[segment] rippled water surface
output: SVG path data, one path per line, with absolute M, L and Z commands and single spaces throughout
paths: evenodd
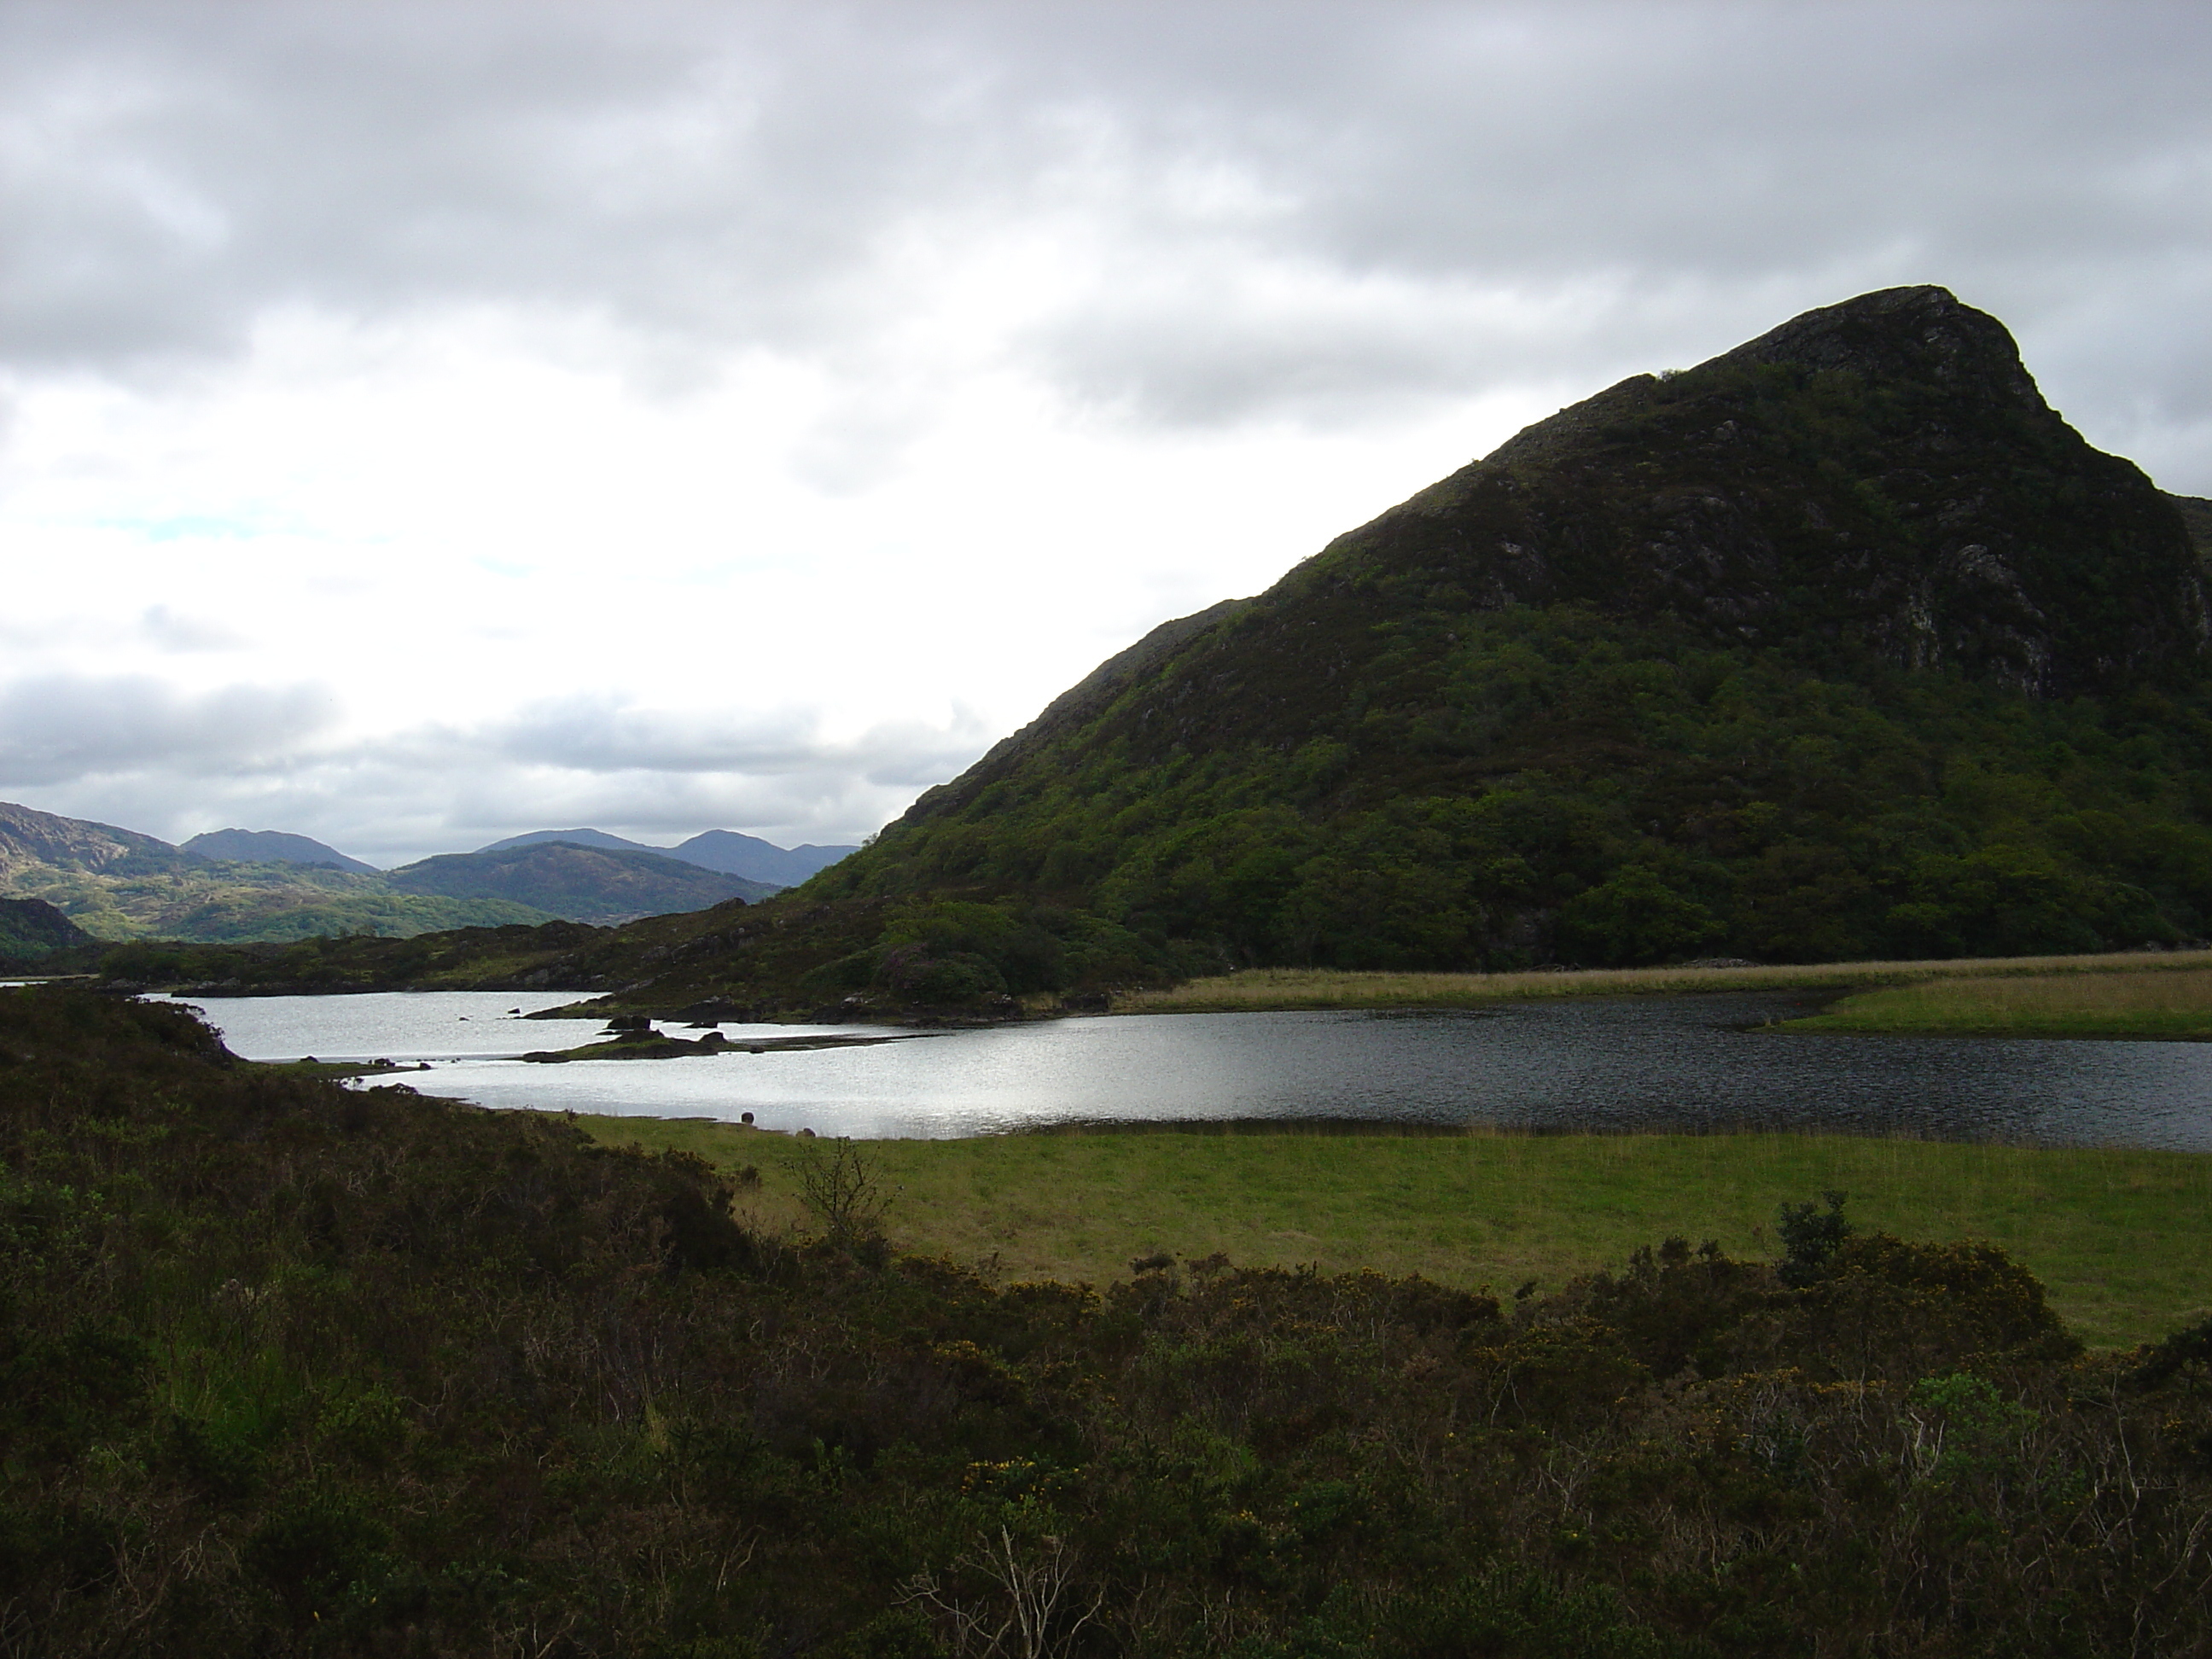
M 501 1057 L 589 1041 L 600 1021 L 524 1022 L 508 1012 L 556 1006 L 562 998 L 501 993 L 438 993 L 199 1000 L 235 1050 L 252 1058 L 430 1059 L 433 1071 L 406 1079 L 421 1090 L 485 1103 L 635 1115 L 731 1118 L 750 1109 L 763 1127 L 866 1137 L 955 1138 L 1073 1121 L 1326 1119 L 1564 1128 L 1707 1129 L 1741 1126 L 2212 1150 L 2212 1045 L 2178 1042 L 1778 1036 L 1735 1029 L 1810 1011 L 1818 1000 L 1791 994 L 1571 1000 L 1476 1012 L 1301 1012 L 1094 1018 L 953 1032 L 854 1048 L 544 1066 Z M 793 1036 L 811 1028 L 728 1026 L 729 1037 Z

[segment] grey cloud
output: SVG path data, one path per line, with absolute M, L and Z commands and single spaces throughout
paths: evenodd
M 232 651 L 242 648 L 247 642 L 237 631 L 210 619 L 175 611 L 167 605 L 158 605 L 148 607 L 141 615 L 138 629 L 147 641 L 162 651 L 182 654 Z
M 1796 308 L 1885 282 L 1936 280 L 2063 345 L 2079 331 L 2087 295 L 2098 324 L 2054 362 L 2079 397 L 2116 412 L 2138 395 L 2115 365 L 2158 364 L 2154 341 L 2201 337 L 2201 278 L 2212 257 L 2212 17 L 2198 4 L 1243 4 L 568 3 L 517 8 L 491 0 L 337 6 L 277 0 L 216 7 L 141 3 L 16 5 L 0 17 L 0 204 L 15 248 L 0 289 L 0 351 L 19 365 L 93 363 L 233 346 L 268 307 L 295 301 L 376 317 L 422 304 L 544 302 L 605 314 L 651 339 L 676 377 L 762 342 L 866 364 L 868 336 L 902 313 L 892 252 L 906 239 L 1075 219 L 1104 248 L 1095 292 L 1016 344 L 1028 362 L 1084 398 L 1169 425 L 1345 412 L 1542 371 L 1607 375 L 1719 349 Z M 1372 308 L 1337 297 L 1259 305 L 1224 265 L 1380 283 Z M 1485 326 L 1462 315 L 1466 293 L 1534 301 L 1565 291 L 1585 303 Z M 2212 377 L 2157 373 L 2156 397 L 2178 421 L 2212 408 Z
M 422 3 L 337 8 L 266 0 L 212 9 L 167 4 L 16 7 L 0 23 L 8 107 L 1 200 L 19 251 L 0 297 L 0 339 L 17 362 L 118 364 L 138 356 L 234 348 L 267 307 L 296 301 L 376 316 L 422 304 L 547 301 L 608 312 L 635 325 L 725 346 L 821 332 L 859 300 L 849 284 L 907 204 L 959 193 L 980 135 L 934 118 L 927 103 L 943 88 L 895 27 L 878 29 L 833 8 Z
M 235 686 L 194 695 L 143 676 L 98 678 L 58 675 L 21 679 L 0 688 L 0 787 L 51 784 L 153 767 L 188 775 L 250 771 L 277 763 L 326 725 L 335 709 L 330 692 L 311 685 L 276 688 Z

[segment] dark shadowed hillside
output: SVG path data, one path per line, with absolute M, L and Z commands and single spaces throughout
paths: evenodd
M 17 968 L 33 964 L 57 951 L 89 944 L 92 938 L 54 906 L 38 899 L 0 899 L 0 967 Z

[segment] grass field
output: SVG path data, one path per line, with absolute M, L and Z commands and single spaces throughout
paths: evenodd
M 2112 974 L 2074 974 L 2014 977 L 1973 976 L 1877 989 L 1850 996 L 1820 1015 L 1785 1023 L 1774 1029 L 1783 1031 L 2010 1035 L 2022 1036 L 2212 1039 L 2212 969 L 2191 967 L 2177 971 L 2147 970 Z
M 2212 1157 L 2138 1151 L 2061 1150 L 1784 1134 L 1673 1137 L 1181 1132 L 1087 1133 L 862 1144 L 865 1166 L 891 1195 L 887 1231 L 905 1249 L 995 1264 L 1006 1277 L 1103 1281 L 1128 1275 L 1130 1260 L 1164 1251 L 1196 1258 L 1223 1251 L 1241 1266 L 1317 1264 L 1332 1272 L 1364 1267 L 1507 1293 L 1530 1279 L 1550 1289 L 1674 1232 L 1752 1257 L 1772 1255 L 1776 1207 L 1840 1188 L 1857 1223 L 1920 1239 L 1987 1239 L 2011 1251 L 2044 1279 L 2064 1318 L 2092 1346 L 2133 1345 L 2212 1311 Z M 585 1117 L 579 1123 L 607 1143 L 692 1151 L 731 1170 L 757 1166 L 762 1183 L 740 1197 L 757 1223 L 775 1228 L 805 1224 L 792 1163 L 810 1144 L 704 1121 Z
M 1721 968 L 1686 967 L 1487 974 L 1261 969 L 1188 982 L 1171 989 L 1116 994 L 1115 1013 L 1481 1006 L 1501 1001 L 1594 995 L 1904 986 L 1944 979 L 2121 975 L 2145 976 L 2212 968 L 2212 951 L 2006 958 L 1894 961 Z

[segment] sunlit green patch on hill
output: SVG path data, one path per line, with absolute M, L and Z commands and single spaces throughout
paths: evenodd
M 1919 984 L 1871 990 L 1847 998 L 1821 1014 L 1781 1024 L 1778 1031 L 2192 1040 L 2212 1039 L 2212 969 L 2198 967 L 2185 971 L 2141 971 L 2095 975 L 1946 977 Z
M 179 870 L 108 874 L 61 868 L 15 872 L 10 892 L 52 902 L 94 938 L 118 942 L 147 939 L 293 941 L 324 936 L 361 934 L 400 937 L 468 927 L 539 923 L 548 920 L 547 912 L 500 898 L 466 898 L 375 890 L 375 878 L 293 865 L 208 864 Z
M 2166 1152 L 2038 1148 L 1766 1133 L 1713 1136 L 1226 1133 L 1199 1126 L 1179 1131 L 1026 1134 L 961 1140 L 866 1142 L 862 1157 L 891 1199 L 887 1226 L 904 1248 L 965 1261 L 994 1261 L 1008 1279 L 1060 1278 L 1101 1283 L 1127 1275 L 1130 1261 L 1164 1252 L 1199 1260 L 1221 1251 L 1240 1264 L 1421 1274 L 1447 1285 L 1507 1292 L 1531 1280 L 1552 1291 L 1671 1230 L 1715 1239 L 1732 1255 L 1777 1255 L 1771 1224 L 1781 1197 L 1836 1188 L 1866 1224 L 1913 1237 L 1992 1241 L 2035 1272 L 2068 1324 L 2093 1346 L 2144 1341 L 2212 1310 L 2212 1157 Z M 770 1226 L 801 1219 L 791 1140 L 728 1125 L 585 1116 L 578 1123 L 607 1144 L 687 1151 L 762 1177 L 747 1200 Z

